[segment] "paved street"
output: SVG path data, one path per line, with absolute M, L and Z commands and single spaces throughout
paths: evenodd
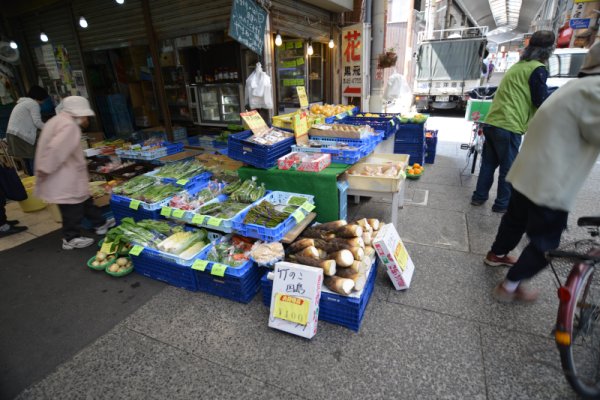
M 156 399 L 341 399 L 563 399 L 576 398 L 562 375 L 557 351 L 550 333 L 556 317 L 557 302 L 553 278 L 547 270 L 531 283 L 544 290 L 539 303 L 532 306 L 500 305 L 490 298 L 491 289 L 503 276 L 506 270 L 487 267 L 481 262 L 496 233 L 500 217 L 491 212 L 491 203 L 476 208 L 468 204 L 476 179 L 465 166 L 465 152 L 459 144 L 468 142 L 471 126 L 461 118 L 431 117 L 428 126 L 441 132 L 435 164 L 428 166 L 421 180 L 407 183 L 407 204 L 399 213 L 398 221 L 394 221 L 417 267 L 410 290 L 395 292 L 383 268 L 379 267 L 375 290 L 359 333 L 321 321 L 317 336 L 310 341 L 272 330 L 267 325 L 268 310 L 262 303 L 260 294 L 247 306 L 202 293 L 192 293 L 135 276 L 121 282 L 89 272 L 81 261 L 92 255 L 94 248 L 64 260 L 74 277 L 68 280 L 54 279 L 27 292 L 29 297 L 52 291 L 58 312 L 62 298 L 72 324 L 65 323 L 61 331 L 47 330 L 53 316 L 33 318 L 14 305 L 13 298 L 2 297 L 0 341 L 0 360 L 11 360 L 2 370 L 28 371 L 28 376 L 16 376 L 18 386 L 0 377 L 0 388 L 10 385 L 11 391 L 0 390 L 1 398 L 35 399 L 151 398 Z M 44 237 L 0 253 L 0 260 L 22 254 L 19 265 L 0 265 L 0 293 L 40 278 L 30 273 L 44 252 L 51 253 L 53 244 L 43 243 Z M 570 221 L 569 239 L 584 235 L 575 225 L 576 217 L 586 214 L 600 214 L 600 165 L 596 166 L 579 199 Z M 43 377 L 33 373 L 42 362 L 15 354 L 15 336 L 62 344 L 54 348 L 48 343 L 50 363 L 45 363 Z M 349 205 L 350 217 L 388 218 L 390 204 L 376 198 Z M 73 299 L 74 285 L 87 286 L 87 292 Z M 140 294 L 127 289 L 136 282 L 146 289 Z M 122 303 L 118 289 L 131 297 L 132 304 Z M 20 321 L 15 330 L 7 330 L 6 320 Z M 102 288 L 120 301 L 103 300 Z M 30 271 L 26 278 L 8 268 Z M 96 311 L 101 324 L 96 326 L 94 315 Z

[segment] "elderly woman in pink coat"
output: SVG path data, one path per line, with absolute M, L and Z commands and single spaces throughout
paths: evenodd
M 90 220 L 95 228 L 96 234 L 101 235 L 105 234 L 109 228 L 115 226 L 115 219 L 104 219 L 99 208 L 94 205 L 89 190 L 89 179 L 87 166 L 81 146 L 81 128 L 89 127 L 89 117 L 95 115 L 86 99 L 79 96 L 71 96 L 64 99 L 62 111 L 46 123 L 40 136 L 35 158 L 36 190 L 37 196 L 49 203 L 57 204 L 61 210 L 63 229 L 63 237 L 62 248 L 68 250 L 87 247 L 94 243 L 94 239 L 81 236 L 81 223 L 84 216 Z

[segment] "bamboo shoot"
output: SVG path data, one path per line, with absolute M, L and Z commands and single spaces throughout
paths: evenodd
M 322 268 L 325 275 L 328 276 L 332 276 L 336 274 L 336 264 L 334 260 L 318 260 L 310 257 L 306 257 L 298 255 L 294 255 L 289 258 L 295 262 L 301 264 L 319 268 Z
M 350 279 L 354 281 L 354 290 L 359 291 L 363 289 L 366 283 L 366 277 L 364 273 L 355 272 L 349 269 L 341 269 L 337 271 L 336 276 L 347 279 Z
M 336 276 L 328 276 L 324 278 L 324 283 L 326 287 L 334 292 L 341 294 L 346 295 L 350 294 L 353 289 L 355 285 L 354 281 L 350 279 L 341 278 Z
M 312 239 L 299 239 L 290 245 L 289 248 L 290 253 L 296 253 L 308 247 L 313 246 L 315 245 L 315 241 Z
M 361 237 L 363 233 L 363 229 L 358 225 L 347 225 L 335 231 L 335 235 L 339 237 L 346 238 L 348 238 Z
M 314 246 L 310 246 L 301 250 L 300 252 L 296 253 L 296 254 L 300 256 L 309 257 L 317 259 L 319 258 L 319 252 Z
M 334 221 L 316 225 L 313 226 L 313 228 L 321 230 L 330 231 L 334 231 L 342 227 L 347 225 L 347 221 L 345 220 L 337 220 L 339 221 Z
M 352 252 L 348 250 L 344 249 L 333 253 L 328 254 L 328 259 L 334 259 L 338 267 L 345 268 L 352 266 L 353 262 L 355 261 Z
M 372 228 L 374 231 L 378 231 L 380 229 L 380 225 L 381 225 L 379 220 L 374 218 L 372 218 L 367 220 L 369 224 Z

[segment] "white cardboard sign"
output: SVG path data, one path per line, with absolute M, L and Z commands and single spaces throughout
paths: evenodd
M 377 235 L 373 240 L 373 245 L 378 255 L 381 262 L 385 265 L 388 274 L 396 290 L 401 290 L 409 288 L 415 268 L 414 264 L 393 224 L 387 224 L 380 229 Z

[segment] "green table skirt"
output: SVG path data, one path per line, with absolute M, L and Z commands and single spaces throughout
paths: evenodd
M 281 191 L 307 194 L 315 196 L 315 201 L 317 217 L 317 222 L 327 222 L 339 219 L 339 207 L 340 203 L 337 185 L 337 180 L 338 176 L 346 171 L 350 166 L 345 164 L 332 164 L 327 168 L 319 173 L 306 172 L 291 170 L 280 170 L 275 167 L 267 170 L 250 167 L 243 167 L 238 170 L 239 176 L 243 179 L 248 179 L 255 176 L 260 183 L 265 183 L 266 189 Z

